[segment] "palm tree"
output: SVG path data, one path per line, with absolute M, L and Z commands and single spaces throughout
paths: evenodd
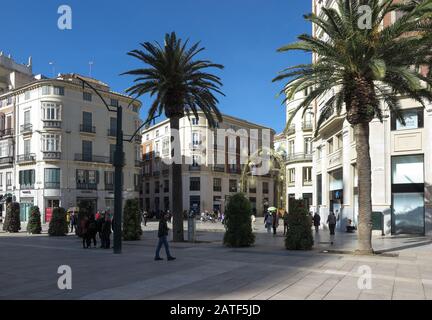
M 155 98 L 149 109 L 146 123 L 150 121 L 163 112 L 170 121 L 172 141 L 176 141 L 177 152 L 180 152 L 179 120 L 186 115 L 189 117 L 191 113 L 198 119 L 198 110 L 202 111 L 207 119 L 210 127 L 215 127 L 217 122 L 222 122 L 222 116 L 217 107 L 218 101 L 214 93 L 224 94 L 219 90 L 222 85 L 220 78 L 204 71 L 208 68 L 224 69 L 222 65 L 213 63 L 207 60 L 194 60 L 195 56 L 204 50 L 198 42 L 188 48 L 188 39 L 184 42 L 173 33 L 165 35 L 165 41 L 163 46 L 157 42 L 153 43 L 147 42 L 140 44 L 144 50 L 132 50 L 127 54 L 145 63 L 145 67 L 129 71 L 122 74 L 138 76 L 134 79 L 135 84 L 125 91 L 129 94 L 139 96 L 147 94 Z M 183 223 L 182 182 L 182 164 L 172 162 L 172 184 L 173 222 L 173 241 L 183 241 Z
M 298 50 L 315 55 L 315 63 L 298 65 L 285 69 L 273 81 L 287 79 L 287 83 L 281 93 L 286 93 L 286 101 L 294 97 L 295 93 L 310 88 L 310 93 L 298 107 L 288 121 L 287 128 L 296 113 L 302 110 L 304 115 L 310 105 L 333 89 L 336 92 L 320 113 L 315 134 L 319 131 L 321 124 L 336 110 L 338 116 L 343 112 L 347 121 L 354 127 L 356 142 L 358 177 L 359 225 L 357 253 L 372 253 L 371 232 L 371 214 L 372 210 L 371 195 L 371 162 L 369 148 L 369 123 L 375 117 L 382 121 L 384 112 L 391 112 L 402 124 L 406 124 L 399 110 L 401 98 L 411 98 L 424 106 L 425 101 L 432 99 L 430 87 L 432 83 L 431 73 L 419 73 L 417 66 L 430 66 L 432 61 L 431 49 L 432 39 L 432 0 L 414 1 L 403 4 L 393 4 L 393 0 L 337 0 L 337 9 L 323 8 L 322 15 L 309 14 L 304 17 L 327 35 L 327 41 L 305 34 L 298 36 L 299 41 L 280 48 L 279 52 Z M 384 17 L 397 10 L 403 14 L 394 24 L 383 26 Z M 366 29 L 359 23 L 364 17 L 364 5 L 368 5 L 370 10 L 370 24 Z

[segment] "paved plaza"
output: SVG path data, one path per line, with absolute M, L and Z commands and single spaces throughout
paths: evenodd
M 0 233 L 0 299 L 158 299 L 175 300 L 224 299 L 230 300 L 247 299 L 432 299 L 432 239 L 428 238 L 374 236 L 374 247 L 381 253 L 374 256 L 357 256 L 350 253 L 355 247 L 356 234 L 338 234 L 332 247 L 326 231 L 315 237 L 315 250 L 307 252 L 287 251 L 283 245 L 282 227 L 277 235 L 267 234 L 261 224 L 256 225 L 256 245 L 250 248 L 227 248 L 222 246 L 223 226 L 219 223 L 197 223 L 197 243 L 169 243 L 177 261 L 153 261 L 156 242 L 157 222 L 151 222 L 146 225 L 141 241 L 123 243 L 123 254 L 114 256 L 112 250 L 96 249 L 82 249 L 80 239 L 73 235 L 57 238 L 49 237 L 45 234 L 29 236 L 24 232 L 17 234 Z M 57 281 L 60 276 L 57 272 L 59 265 L 69 265 L 72 270 L 72 290 L 58 290 Z M 372 273 L 371 288 L 359 288 L 359 278 L 369 267 Z

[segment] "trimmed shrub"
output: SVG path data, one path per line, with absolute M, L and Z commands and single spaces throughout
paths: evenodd
M 141 222 L 141 218 L 138 199 L 127 199 L 125 205 L 124 209 L 123 226 L 123 231 L 122 229 L 123 236 L 123 240 L 128 241 L 140 240 L 140 236 L 142 235 Z
M 40 234 L 42 230 L 41 223 L 41 215 L 38 206 L 33 206 L 30 210 L 30 215 L 29 220 L 27 226 L 27 232 L 31 234 Z
M 303 200 L 294 200 L 290 206 L 287 220 L 288 224 L 288 229 L 286 238 L 285 243 L 286 249 L 291 250 L 311 250 L 313 245 L 312 227 L 312 221 L 307 209 L 304 205 Z
M 3 224 L 3 230 L 7 232 L 16 233 L 20 231 L 21 230 L 20 213 L 20 207 L 19 203 L 15 202 L 9 202 L 6 207 L 6 215 L 5 220 Z
M 54 208 L 53 211 L 52 217 L 49 225 L 48 234 L 51 236 L 66 236 L 69 230 L 66 218 L 66 210 L 63 208 Z
M 227 206 L 225 214 L 225 221 L 226 230 L 223 241 L 224 245 L 230 247 L 247 247 L 253 245 L 255 241 L 255 236 L 252 231 L 251 218 L 252 211 L 250 201 L 241 193 L 237 193 L 231 197 Z

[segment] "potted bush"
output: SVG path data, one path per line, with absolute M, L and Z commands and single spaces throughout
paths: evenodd
M 294 200 L 290 206 L 287 221 L 288 225 L 288 229 L 286 237 L 285 242 L 286 249 L 291 250 L 311 250 L 313 245 L 312 225 L 312 221 L 308 211 L 304 204 L 302 200 Z
M 30 215 L 29 220 L 27 226 L 27 232 L 31 234 L 41 234 L 42 229 L 41 224 L 41 215 L 38 206 L 33 206 L 30 210 Z
M 139 207 L 139 203 L 138 199 L 127 199 L 125 205 L 124 209 L 123 224 L 123 228 L 122 232 L 123 236 L 123 240 L 128 241 L 140 240 L 142 234 L 141 223 L 141 216 Z
M 223 241 L 224 245 L 230 247 L 247 247 L 253 245 L 255 241 L 255 236 L 252 231 L 251 219 L 252 211 L 250 201 L 241 192 L 231 196 L 226 209 L 224 221 L 225 222 L 226 230 Z
M 20 207 L 19 203 L 11 201 L 11 198 L 8 198 L 6 204 L 7 202 L 6 209 L 6 215 L 5 220 L 3 224 L 3 230 L 7 232 L 16 233 L 20 231 L 21 230 L 20 211 Z
M 69 230 L 68 225 L 66 218 L 66 210 L 63 208 L 54 208 L 53 213 L 51 220 L 49 224 L 48 234 L 51 236 L 66 236 Z

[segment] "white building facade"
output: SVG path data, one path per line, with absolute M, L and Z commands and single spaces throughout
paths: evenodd
M 262 147 L 263 139 L 267 138 L 272 146 L 274 130 L 227 115 L 223 115 L 223 122 L 218 124 L 218 129 L 233 130 L 224 137 L 215 138 L 215 129 L 209 129 L 208 121 L 200 111 L 198 120 L 192 115 L 189 120 L 186 116 L 180 120 L 180 134 L 181 154 L 184 161 L 182 167 L 183 209 L 188 211 L 191 209 L 223 212 L 230 196 L 240 191 L 243 165 L 240 160 L 242 156 L 247 160 L 249 156 L 253 155 Z M 143 131 L 143 146 L 144 158 L 143 172 L 144 176 L 143 187 L 143 207 L 149 211 L 172 210 L 171 188 L 175 188 L 171 181 L 171 168 L 162 161 L 163 158 L 169 158 L 171 150 L 169 120 L 165 120 Z M 256 214 L 261 216 L 266 206 L 275 205 L 275 188 L 274 177 L 270 174 L 249 178 L 246 189 L 248 197 Z M 216 159 L 218 152 L 222 157 L 222 162 Z
M 382 105 L 384 120 L 382 124 L 377 118 L 370 123 L 370 151 L 372 166 L 372 200 L 374 229 L 379 230 L 388 235 L 404 234 L 425 235 L 432 235 L 432 146 L 430 142 L 432 137 L 432 104 L 424 108 L 415 101 L 404 99 L 401 103 L 406 125 L 404 126 L 389 112 L 386 106 Z M 344 112 L 339 116 L 332 114 L 322 125 L 318 135 L 313 141 L 313 206 L 320 214 L 323 222 L 331 211 L 339 216 L 338 227 L 343 231 L 349 219 L 356 226 L 358 222 L 358 187 L 355 141 L 353 129 L 345 119 Z M 313 108 L 315 124 L 322 109 L 335 93 L 330 91 L 326 96 L 316 101 Z M 314 12 L 319 15 L 322 6 L 335 6 L 335 1 L 312 0 Z M 393 14 L 384 18 L 384 25 L 393 23 L 397 17 Z M 324 35 L 314 28 L 313 35 L 325 39 Z
M 27 221 L 30 207 L 36 204 L 40 209 L 44 223 L 49 220 L 53 207 L 73 207 L 84 201 L 90 204 L 93 210 L 113 208 L 114 170 L 112 163 L 115 148 L 116 114 L 108 111 L 98 96 L 88 88 L 83 89 L 82 84 L 73 73 L 53 79 L 35 80 L 0 96 L 0 191 L 1 195 L 10 194 L 21 204 L 21 221 Z M 139 191 L 141 168 L 141 137 L 137 136 L 133 143 L 124 143 L 125 161 L 123 180 L 123 198 L 139 198 Z M 111 91 L 107 85 L 97 80 L 86 78 L 112 106 L 123 105 L 123 134 L 131 134 L 140 126 L 139 114 L 140 102 L 134 102 L 129 109 L 124 108 L 131 102 L 132 98 Z

